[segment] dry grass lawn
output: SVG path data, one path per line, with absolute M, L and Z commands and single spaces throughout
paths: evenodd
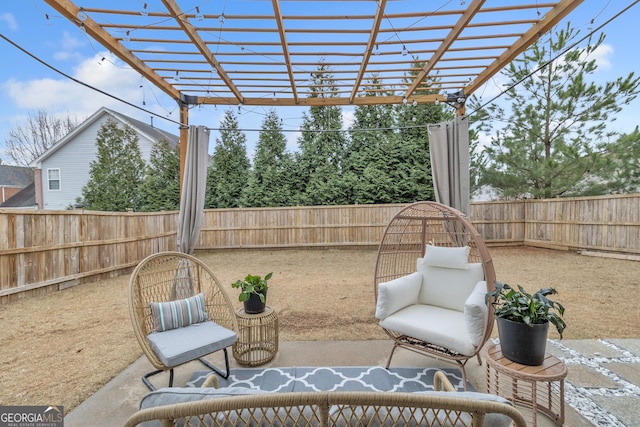
M 95 392 L 142 354 L 133 334 L 128 312 L 127 297 L 128 276 L 122 276 L 0 306 L 0 384 L 0 404 L 41 405 L 63 405 L 68 412 Z M 264 250 L 197 253 L 210 266 L 223 284 L 229 284 L 249 273 L 262 275 L 274 271 L 267 303 L 279 312 L 281 340 L 365 340 L 386 338 L 375 322 L 372 281 L 376 252 L 372 250 Z M 529 248 L 492 248 L 498 280 L 514 285 L 519 284 L 531 291 L 544 287 L 555 287 L 559 293 L 558 298 L 567 308 L 565 339 L 620 338 L 640 338 L 640 312 L 637 308 L 638 284 L 640 277 L 640 262 L 588 257 L 571 253 Z M 229 286 L 228 290 L 235 300 L 236 291 Z

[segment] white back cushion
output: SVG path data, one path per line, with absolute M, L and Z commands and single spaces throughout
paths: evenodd
M 462 269 L 468 269 L 469 267 L 468 259 L 470 251 L 470 247 L 466 246 L 460 247 L 443 247 L 427 244 L 424 258 L 422 258 L 422 263 L 435 267 L 440 267 Z
M 422 287 L 419 294 L 418 300 L 420 304 L 432 305 L 463 312 L 465 303 L 478 281 L 484 280 L 484 272 L 481 263 L 472 263 L 468 264 L 469 269 L 448 268 L 436 267 L 425 264 L 422 259 L 418 259 L 417 264 L 417 271 L 421 273 L 423 277 Z
M 486 281 L 482 280 L 477 283 L 472 292 L 467 299 L 464 306 L 464 314 L 466 326 L 468 331 L 470 340 L 474 346 L 478 346 L 483 338 L 487 315 L 488 315 L 488 309 L 485 298 L 487 291 Z

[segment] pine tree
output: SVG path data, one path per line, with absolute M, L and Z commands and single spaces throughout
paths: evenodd
M 280 120 L 275 110 L 271 110 L 264 119 L 256 148 L 256 153 L 253 167 L 250 177 L 248 186 L 243 194 L 243 202 L 244 206 L 263 207 L 269 207 L 286 206 L 292 204 L 291 188 L 291 176 L 293 168 L 291 155 L 286 152 L 286 139 L 282 131 Z
M 493 134 L 490 145 L 485 148 L 488 165 L 483 174 L 483 180 L 509 198 L 529 197 L 542 198 L 598 193 L 597 187 L 603 188 L 597 181 L 588 179 L 592 173 L 608 166 L 604 157 L 609 139 L 614 135 L 606 129 L 608 122 L 615 120 L 615 114 L 621 110 L 621 106 L 637 97 L 640 80 L 633 73 L 602 85 L 595 84 L 590 76 L 598 69 L 593 53 L 605 40 L 604 34 L 584 48 L 574 48 L 564 53 L 562 58 L 549 63 L 558 53 L 566 50 L 580 34 L 568 24 L 566 28 L 551 35 L 547 42 L 535 42 L 523 55 L 512 62 L 502 73 L 508 79 L 507 86 L 514 86 L 506 92 L 511 111 L 507 112 L 495 103 L 488 107 L 480 130 Z M 492 123 L 505 124 L 502 129 L 495 129 Z M 531 70 L 541 70 L 530 76 Z
M 89 180 L 82 190 L 84 204 L 86 209 L 104 211 L 125 211 L 129 209 L 137 210 L 139 206 L 138 188 L 142 180 L 144 165 L 138 144 L 138 138 L 136 133 L 128 124 L 121 128 L 115 120 L 109 118 L 98 131 L 96 140 L 97 158 L 90 163 Z
M 180 202 L 180 161 L 178 147 L 171 148 L 166 140 L 161 140 L 152 147 L 149 164 L 145 169 L 145 176 L 139 190 L 140 196 L 140 211 L 178 210 Z
M 350 136 L 345 154 L 345 170 L 343 179 L 348 192 L 349 203 L 368 204 L 393 202 L 392 195 L 396 192 L 395 188 L 400 184 L 392 178 L 394 169 L 398 167 L 398 159 L 390 150 L 395 144 L 396 136 L 393 130 L 395 124 L 393 106 L 387 105 L 365 105 L 356 107 L 355 112 L 355 120 L 349 131 Z M 370 96 L 374 94 L 373 90 L 379 88 L 378 81 L 374 78 L 364 96 Z
M 294 182 L 294 196 L 297 204 L 306 205 L 334 205 L 347 203 L 344 185 L 342 178 L 342 164 L 345 146 L 345 138 L 342 130 L 342 110 L 336 106 L 312 106 L 309 114 L 304 113 L 301 127 L 302 135 L 298 140 L 300 150 L 296 157 L 296 169 L 297 173 Z M 310 98 L 330 98 L 336 96 L 336 86 L 331 84 L 334 80 L 327 67 L 323 65 L 314 74 Z M 320 87 L 321 83 L 330 87 Z
M 241 198 L 243 190 L 248 184 L 250 169 L 250 162 L 247 156 L 246 145 L 246 136 L 239 128 L 237 117 L 232 110 L 227 110 L 223 119 L 220 124 L 220 138 L 216 138 L 216 143 L 213 155 L 212 163 L 208 170 L 206 195 L 205 200 L 205 208 L 232 208 L 241 206 Z

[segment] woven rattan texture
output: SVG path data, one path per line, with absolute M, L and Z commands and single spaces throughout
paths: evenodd
M 249 314 L 245 313 L 244 309 L 239 309 L 236 313 L 238 325 L 238 339 L 233 346 L 233 355 L 239 364 L 252 367 L 262 365 L 272 360 L 278 351 L 279 336 L 278 325 L 278 317 L 276 312 L 270 307 L 266 307 L 264 313 L 254 314 Z
M 139 264 L 131 275 L 129 286 L 129 309 L 134 331 L 144 353 L 155 368 L 165 370 L 169 368 L 162 363 L 151 348 L 147 337 L 152 331 L 151 311 L 149 306 L 150 302 L 165 302 L 197 294 L 202 292 L 205 296 L 205 303 L 209 319 L 229 329 L 237 331 L 238 327 L 232 302 L 210 269 L 198 259 L 192 256 L 176 252 L 162 252 L 148 257 Z

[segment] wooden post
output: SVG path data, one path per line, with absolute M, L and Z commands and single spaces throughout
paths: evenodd
M 182 192 L 183 180 L 184 172 L 188 141 L 188 105 L 185 103 L 179 102 L 180 112 L 180 123 L 181 123 L 179 136 L 180 152 L 180 193 Z

